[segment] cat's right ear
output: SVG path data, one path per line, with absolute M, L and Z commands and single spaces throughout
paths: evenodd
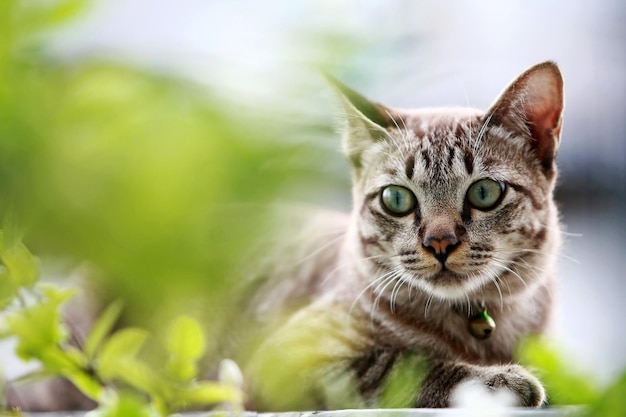
M 374 143 L 385 139 L 389 135 L 387 128 L 392 124 L 391 111 L 381 104 L 370 101 L 366 98 L 331 76 L 324 73 L 326 79 L 340 97 L 343 107 L 347 129 L 344 133 L 343 146 L 344 152 L 356 170 L 362 166 L 362 155 L 365 150 Z
M 562 123 L 563 101 L 563 78 L 557 65 L 553 62 L 549 61 L 535 65 L 523 73 L 506 88 L 488 113 L 490 121 L 508 126 L 514 131 L 530 138 L 530 145 L 544 168 L 548 171 L 553 169 L 554 161 L 559 146 Z

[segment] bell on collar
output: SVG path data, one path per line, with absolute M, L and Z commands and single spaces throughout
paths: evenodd
M 492 317 L 487 314 L 486 308 L 474 316 L 469 320 L 469 330 L 472 335 L 479 340 L 483 340 L 489 338 L 496 328 L 496 324 Z

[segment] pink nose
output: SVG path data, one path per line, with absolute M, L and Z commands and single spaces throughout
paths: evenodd
M 431 252 L 435 257 L 437 259 L 443 264 L 445 263 L 449 254 L 458 246 L 459 242 L 457 238 L 454 234 L 449 233 L 444 235 L 439 236 L 435 235 L 430 235 L 425 237 L 423 243 L 424 248 Z

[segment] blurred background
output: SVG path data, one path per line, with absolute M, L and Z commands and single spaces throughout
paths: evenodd
M 605 384 L 626 367 L 626 295 L 621 254 L 626 242 L 626 48 L 626 3 L 616 0 L 588 2 L 550 1 L 367 1 L 363 0 L 239 1 L 70 0 L 48 1 L 3 0 L 0 4 L 0 201 L 5 224 L 18 224 L 31 251 L 40 257 L 45 278 L 88 277 L 105 284 L 102 288 L 127 297 L 129 317 L 157 326 L 180 307 L 204 314 L 222 314 L 228 307 L 228 293 L 241 277 L 237 273 L 258 238 L 271 244 L 274 220 L 268 214 L 274 204 L 308 204 L 347 211 L 350 206 L 349 167 L 340 154 L 334 100 L 315 69 L 322 67 L 369 97 L 396 107 L 444 106 L 449 105 L 486 108 L 515 76 L 531 65 L 550 58 L 560 64 L 566 83 L 565 121 L 559 158 L 560 174 L 558 198 L 567 235 L 560 266 L 561 286 L 552 337 L 576 366 Z M 4 344 L 0 353 L 4 375 L 15 376 L 26 367 L 8 356 Z

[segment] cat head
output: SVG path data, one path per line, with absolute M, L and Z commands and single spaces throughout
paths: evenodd
M 441 109 L 401 110 L 372 102 L 335 80 L 330 81 L 340 94 L 347 117 L 343 148 L 353 167 L 354 241 L 363 259 L 370 267 L 372 279 L 384 275 L 391 276 L 440 299 L 463 300 L 470 296 L 506 298 L 540 282 L 559 240 L 557 215 L 552 196 L 556 174 L 555 159 L 560 140 L 563 103 L 563 81 L 558 67 L 553 62 L 545 62 L 528 69 L 508 86 L 487 112 L 471 109 Z

